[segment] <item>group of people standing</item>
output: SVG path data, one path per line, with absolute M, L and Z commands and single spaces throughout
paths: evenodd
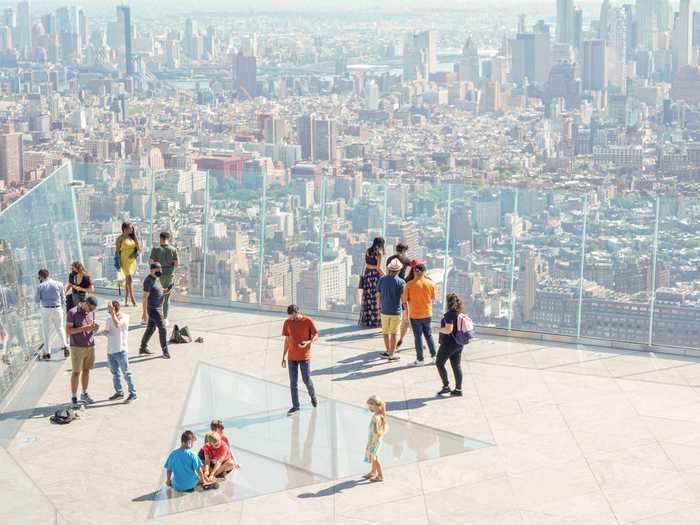
M 424 341 L 430 356 L 430 364 L 436 364 L 443 386 L 438 395 L 462 396 L 461 351 L 471 336 L 473 324 L 464 311 L 463 303 L 457 294 L 447 294 L 447 309 L 441 320 L 439 347 L 437 351 L 432 332 L 433 304 L 437 298 L 437 287 L 428 275 L 426 265 L 419 259 L 410 259 L 407 255 L 409 246 L 400 242 L 396 245 L 395 254 L 386 260 L 386 273 L 382 267 L 385 250 L 385 240 L 377 236 L 365 254 L 365 269 L 360 280 L 362 299 L 359 325 L 365 328 L 382 328 L 385 350 L 381 355 L 391 363 L 401 359 L 397 353 L 410 326 L 414 336 L 416 358 L 408 365 L 419 366 L 426 364 Z M 450 390 L 445 364 L 449 360 L 455 376 L 455 388 Z
M 77 261 L 72 263 L 66 286 L 50 276 L 48 270 L 42 268 L 38 273 L 39 284 L 36 290 L 36 301 L 40 308 L 43 345 L 40 360 L 50 360 L 56 339 L 65 358 L 71 358 L 71 400 L 74 407 L 95 402 L 88 393 L 90 373 L 95 363 L 95 336 L 101 329 L 94 316 L 99 302 L 92 294 L 94 287 L 91 277 L 81 262 Z M 123 305 L 118 301 L 110 301 L 107 305 L 108 314 L 105 320 L 104 333 L 107 337 L 107 353 L 108 363 L 113 376 L 114 394 L 108 399 L 114 401 L 125 397 L 122 381 L 122 376 L 127 384 L 128 392 L 127 403 L 136 399 L 136 391 L 128 359 L 128 336 L 130 317 L 123 308 L 136 305 L 133 289 L 133 277 L 136 271 L 138 253 L 140 245 L 133 226 L 126 222 L 122 226 L 122 234 L 116 241 L 115 262 L 119 261 L 119 269 L 126 277 L 125 300 Z M 176 249 L 170 245 L 170 233 L 161 232 L 159 245 L 151 250 L 149 259 L 150 273 L 143 281 L 143 302 L 141 318 L 146 327 L 140 344 L 139 355 L 149 355 L 148 343 L 157 329 L 163 358 L 170 358 L 166 329 L 170 295 L 173 287 L 173 276 L 178 264 L 178 255 Z M 78 398 L 78 386 L 82 386 L 82 393 Z

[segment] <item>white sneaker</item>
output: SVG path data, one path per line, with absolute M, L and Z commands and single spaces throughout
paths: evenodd
M 416 360 L 410 363 L 409 362 L 409 366 L 415 367 L 419 366 L 423 366 L 425 365 L 425 361 L 423 360 Z
M 432 357 L 429 362 L 429 364 L 434 365 L 436 364 L 436 358 L 434 357 Z
M 170 324 L 168 319 L 166 319 L 168 318 L 164 319 L 164 326 L 166 327 L 170 326 L 168 325 Z

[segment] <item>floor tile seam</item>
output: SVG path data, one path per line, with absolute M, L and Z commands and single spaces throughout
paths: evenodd
M 356 506 L 348 509 L 344 512 L 339 512 L 337 516 L 341 518 L 346 517 L 354 517 L 346 513 L 351 512 L 357 507 L 380 506 L 407 501 L 413 499 L 422 495 L 422 492 L 411 496 L 407 496 L 403 495 L 392 499 L 369 505 L 365 502 L 364 503 L 360 503 Z M 428 512 L 426 505 L 425 511 L 427 519 Z M 370 523 L 377 523 L 375 522 L 367 522 Z M 335 496 L 333 499 L 335 500 Z
M 681 509 L 677 509 L 670 512 L 665 512 L 644 517 L 639 519 L 640 520 L 635 520 L 631 522 L 626 522 L 627 525 L 633 525 L 636 523 L 641 523 L 647 521 L 651 519 L 660 518 L 664 516 L 671 515 L 687 507 L 698 507 L 700 510 L 700 504 L 696 503 L 689 503 L 685 502 L 688 504 Z M 654 498 L 659 499 L 663 501 L 670 501 L 663 498 Z
M 53 501 L 42 489 L 35 481 L 33 477 L 25 470 L 21 463 L 17 460 L 12 452 L 8 450 L 6 450 L 8 456 L 15 465 L 30 482 L 33 487 L 39 492 L 41 496 L 50 506 L 53 512 L 56 522 L 58 521 L 57 518 L 59 515 L 66 523 L 70 523 L 60 511 Z
M 565 415 L 557 403 L 556 407 L 560 415 L 567 427 L 572 438 L 577 445 L 585 463 L 588 471 L 598 488 L 599 492 L 605 500 L 608 508 L 619 525 L 621 523 L 608 497 L 595 474 L 591 466 L 590 461 L 571 427 Z
M 690 364 L 686 363 L 684 364 L 679 364 L 672 366 L 638 372 L 635 372 L 621 376 L 613 376 L 618 379 L 623 379 L 634 378 L 636 376 L 653 373 L 679 369 L 698 365 L 695 363 Z M 689 385 L 678 385 L 681 386 L 691 386 Z M 631 379 L 629 380 L 635 380 Z
M 606 355 L 604 356 L 588 359 L 581 361 L 577 361 L 544 367 L 537 369 L 544 371 L 558 371 L 555 369 L 559 368 L 578 364 L 581 365 L 589 363 L 599 362 L 603 362 L 620 356 L 610 355 Z

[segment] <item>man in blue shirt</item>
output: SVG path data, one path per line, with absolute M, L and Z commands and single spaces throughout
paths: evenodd
M 194 433 L 188 430 L 181 435 L 181 446 L 170 453 L 165 463 L 164 467 L 166 470 L 166 485 L 180 492 L 193 492 L 197 484 L 201 481 L 205 489 L 213 488 L 217 488 L 218 484 L 206 478 L 202 469 L 203 464 L 199 457 L 192 449 L 193 444 L 196 439 Z
M 61 342 L 65 357 L 69 356 L 68 344 L 65 329 L 64 311 L 66 302 L 64 288 L 62 284 L 50 278 L 48 270 L 42 268 L 38 273 L 39 284 L 36 290 L 36 296 L 35 301 L 39 304 L 41 313 L 41 327 L 43 339 L 43 350 L 42 359 L 46 360 L 50 359 L 53 339 L 55 335 L 59 336 Z
M 382 355 L 388 358 L 390 362 L 396 361 L 400 358 L 395 354 L 398 334 L 401 324 L 401 299 L 406 282 L 399 275 L 403 268 L 401 261 L 397 258 L 390 261 L 387 266 L 388 274 L 379 280 L 377 286 L 377 299 L 381 306 L 381 320 L 386 351 Z

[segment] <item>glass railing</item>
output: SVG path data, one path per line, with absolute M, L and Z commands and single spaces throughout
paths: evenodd
M 201 297 L 221 302 L 280 306 L 295 302 L 305 309 L 359 317 L 360 297 L 358 282 L 364 267 L 364 253 L 375 235 L 385 237 L 389 256 L 398 239 L 409 245 L 409 257 L 424 260 L 440 292 L 436 310 L 441 310 L 447 292 L 459 293 L 476 324 L 513 331 L 560 335 L 583 341 L 591 339 L 687 348 L 700 348 L 700 205 L 691 198 L 625 190 L 612 186 L 583 191 L 567 188 L 528 188 L 511 185 L 496 186 L 452 181 L 441 173 L 410 177 L 368 165 L 333 171 L 314 165 L 285 165 L 284 157 L 273 161 L 237 151 L 226 158 L 205 158 L 186 168 L 167 169 L 132 168 L 120 165 L 77 165 L 73 171 L 87 184 L 76 191 L 86 265 L 99 284 L 117 287 L 122 284 L 114 265 L 114 244 L 123 221 L 134 223 L 144 246 L 139 255 L 137 282 L 147 273 L 148 254 L 162 229 L 170 232 L 181 257 L 176 274 L 175 297 Z M 226 169 L 197 169 L 222 164 Z
M 47 268 L 51 275 L 60 280 L 67 276 L 72 261 L 82 259 L 78 225 L 73 190 L 71 167 L 68 163 L 60 168 L 0 213 L 0 335 L 2 359 L 0 363 L 0 402 L 37 353 L 42 342 L 38 306 L 34 303 L 38 269 Z

